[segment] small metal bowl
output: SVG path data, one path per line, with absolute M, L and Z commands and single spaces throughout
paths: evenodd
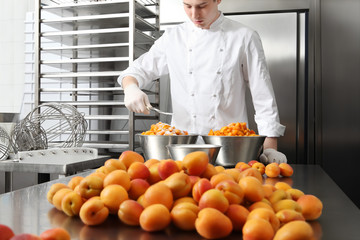
M 136 134 L 139 138 L 142 149 L 144 154 L 145 160 L 152 159 L 156 159 L 160 160 L 165 159 L 170 159 L 171 156 L 166 146 L 172 144 L 193 144 L 197 141 L 198 135 L 146 135 Z
M 202 151 L 208 154 L 209 158 L 209 162 L 212 164 L 215 164 L 219 151 L 221 147 L 220 145 L 208 144 L 172 144 L 167 146 L 168 149 L 172 159 L 177 160 L 183 160 L 184 157 L 188 154 L 192 152 L 198 151 Z
M 255 160 L 259 157 L 260 151 L 261 153 L 263 143 L 266 137 L 267 136 L 201 136 L 206 144 L 210 144 L 221 145 L 222 147 L 219 152 L 216 162 L 216 164 L 226 167 L 231 167 L 235 166 L 239 162 L 248 162 L 251 160 Z

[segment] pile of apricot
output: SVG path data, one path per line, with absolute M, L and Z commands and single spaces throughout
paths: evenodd
M 313 239 L 315 233 L 308 221 L 318 219 L 322 213 L 322 201 L 315 196 L 304 192 L 291 186 L 291 182 L 281 181 L 275 182 L 265 180 L 275 171 L 273 167 L 266 173 L 256 166 L 255 162 L 247 163 L 248 168 L 243 164 L 239 164 L 234 168 L 228 169 L 210 164 L 207 153 L 199 151 L 188 154 L 180 161 L 165 159 L 160 160 L 152 159 L 145 161 L 141 154 L 131 151 L 125 151 L 116 159 L 109 159 L 100 167 L 86 176 L 73 176 L 67 184 L 56 183 L 51 186 L 47 194 L 48 201 L 69 216 L 79 216 L 83 223 L 90 226 L 102 224 L 110 214 L 117 216 L 125 225 L 138 226 L 149 232 L 164 231 L 170 224 L 184 231 L 195 231 L 205 239 L 216 239 L 225 237 L 236 231 L 242 233 L 243 239 L 275 239 L 280 240 L 295 239 Z M 279 171 L 278 178 L 289 179 L 293 172 L 290 164 L 283 164 Z
M 142 131 L 142 135 L 188 135 L 188 132 L 183 130 L 178 129 L 175 127 L 165 123 L 159 122 L 155 124 L 152 124 L 150 130 L 143 132 Z
M 221 129 L 217 130 L 215 130 L 211 129 L 208 134 L 210 136 L 258 136 L 255 132 L 255 131 L 248 128 L 246 123 L 244 122 L 238 122 L 234 123 L 231 123 L 226 126 L 221 127 Z

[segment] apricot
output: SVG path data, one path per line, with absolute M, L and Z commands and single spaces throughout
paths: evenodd
M 134 162 L 140 162 L 144 163 L 145 161 L 143 157 L 143 156 L 136 152 L 129 150 L 122 152 L 120 156 L 119 157 L 119 161 L 123 163 L 125 165 L 126 169 L 128 169 L 130 165 Z
M 215 166 L 215 168 L 217 172 L 218 173 L 222 172 L 226 169 L 222 166 L 218 165 L 219 166 Z
M 278 201 L 272 205 L 273 208 L 275 212 L 277 212 L 284 209 L 291 209 L 301 213 L 302 212 L 302 208 L 301 208 L 300 204 L 299 204 L 295 201 L 291 199 L 285 199 Z
M 218 173 L 218 170 L 217 172 L 216 168 L 213 164 L 209 163 L 208 164 L 205 170 L 201 175 L 200 177 L 203 178 L 211 179 L 212 176 Z
M 239 182 L 240 187 L 243 189 L 244 193 L 244 198 L 250 202 L 256 202 L 261 201 L 264 197 L 264 190 L 262 186 L 262 185 L 257 178 L 251 176 L 248 176 L 241 178 Z
M 192 189 L 192 193 L 193 199 L 197 202 L 199 202 L 200 199 L 203 194 L 204 193 L 209 190 L 213 188 L 213 187 L 209 180 L 205 178 L 201 178 L 203 179 L 198 180 L 194 185 Z
M 70 234 L 69 233 L 66 229 L 59 227 L 55 227 L 57 228 L 54 228 L 46 230 L 40 234 L 40 238 L 43 240 L 70 240 L 71 238 Z
M 102 178 L 95 175 L 88 175 L 80 182 L 78 192 L 83 198 L 88 199 L 95 196 L 99 196 L 103 188 L 103 182 L 104 180 Z
M 282 175 L 284 177 L 289 177 L 293 175 L 293 168 L 287 163 L 280 163 L 279 165 L 280 171 L 280 175 Z
M 68 188 L 70 187 L 63 183 L 56 183 L 52 184 L 48 192 L 47 193 L 47 199 L 52 205 L 53 201 L 53 198 L 56 192 L 61 189 L 64 188 Z
M 263 184 L 264 193 L 264 197 L 268 199 L 276 189 L 273 185 L 269 184 Z
M 215 188 L 216 189 L 220 190 L 227 199 L 230 205 L 231 204 L 240 204 L 243 200 L 244 196 L 244 192 L 240 185 L 230 180 L 224 180 L 217 184 Z
M 247 164 L 252 167 L 255 163 L 259 163 L 258 162 L 257 160 L 250 160 Z
M 200 176 L 206 169 L 209 162 L 209 158 L 207 154 L 205 152 L 201 151 L 196 151 L 188 154 L 183 158 L 182 162 L 183 168 L 184 168 L 186 173 L 190 175 Z
M 14 236 L 15 235 L 12 229 L 6 225 L 0 224 L 0 240 L 8 240 Z
M 102 166 L 98 168 L 94 171 L 98 173 L 103 173 L 105 176 L 114 170 L 115 170 L 115 169 L 111 167 Z
M 267 165 L 266 165 L 265 169 L 265 173 L 268 177 L 272 178 L 277 177 L 280 175 L 280 168 L 278 163 L 272 162 L 274 163 L 271 163 Z
M 75 216 L 79 214 L 81 206 L 83 205 L 83 199 L 79 194 L 74 191 L 72 191 L 65 194 L 65 195 L 62 199 L 61 204 L 61 208 L 64 213 L 69 216 Z
M 150 232 L 158 231 L 163 230 L 170 224 L 171 220 L 171 216 L 168 208 L 162 204 L 154 204 L 145 208 L 140 215 L 139 220 L 140 225 L 143 230 Z
M 146 167 L 144 163 L 138 162 L 133 162 L 135 163 L 131 164 L 127 170 L 127 172 L 131 180 L 134 179 L 146 179 L 150 176 L 150 172 L 148 168 L 149 167 Z
M 197 218 L 198 213 L 200 209 L 199 208 L 196 204 L 188 202 L 182 202 L 173 207 L 170 214 L 171 214 L 171 218 L 174 225 L 178 227 L 179 229 L 187 231 L 191 230 L 195 230 L 195 222 Z
M 263 181 L 262 174 L 260 174 L 260 173 L 257 169 L 253 168 L 249 168 L 244 170 L 239 174 L 238 182 L 241 178 L 242 178 L 246 176 L 250 176 L 254 177 L 259 180 L 260 183 L 264 182 Z
M 197 232 L 203 237 L 209 239 L 214 239 L 223 238 L 230 235 L 232 231 L 233 228 L 231 220 L 224 214 L 220 211 L 216 209 L 212 208 L 204 208 L 199 211 L 198 216 L 198 217 L 195 222 L 195 227 Z
M 139 226 L 140 224 L 139 220 L 141 214 L 144 209 L 144 207 L 136 201 L 134 200 L 128 199 L 130 200 L 126 200 L 121 203 L 119 208 L 118 215 L 119 219 L 124 223 L 131 226 Z
M 220 182 L 224 180 L 231 180 L 235 182 L 235 179 L 230 175 L 224 172 L 220 172 L 222 173 L 215 174 L 215 175 L 211 177 L 210 182 L 213 188 Z
M 246 169 L 251 168 L 251 166 L 244 162 L 238 162 L 235 166 L 235 168 L 240 170 L 241 171 L 245 170 Z
M 155 184 L 150 186 L 145 192 L 143 196 L 143 203 L 145 208 L 151 205 L 156 204 L 161 204 L 168 208 L 170 210 L 172 206 L 173 202 L 173 196 L 172 192 L 168 186 L 161 182 Z
M 231 168 L 230 169 L 226 169 L 222 172 L 228 174 L 233 177 L 234 181 L 238 182 L 239 178 L 240 180 L 240 175 L 241 171 L 239 169 Z
M 298 199 L 297 202 L 301 207 L 302 211 L 302 214 L 306 220 L 315 220 L 319 218 L 321 216 L 323 207 L 322 201 L 320 199 L 313 195 L 307 194 L 305 194 Z
M 96 171 L 87 176 L 95 176 L 100 177 L 103 181 L 105 179 L 106 175 L 105 173 L 98 171 Z
M 115 170 L 127 170 L 127 169 L 124 163 L 120 161 L 117 159 L 109 159 L 105 161 L 104 166 L 110 169 Z
M 130 189 L 131 181 L 129 174 L 126 171 L 122 170 L 114 170 L 106 176 L 103 182 L 104 187 L 108 186 L 113 184 L 120 185 L 127 191 Z
M 98 225 L 104 222 L 107 218 L 109 214 L 109 210 L 101 200 L 100 197 L 92 197 L 83 204 L 80 210 L 80 211 L 79 215 L 82 222 L 87 225 Z
M 194 198 L 187 196 L 188 197 L 184 197 L 176 199 L 173 204 L 173 209 L 177 204 L 185 202 L 192 203 L 196 205 L 197 205 L 197 203 L 194 199 Z
M 228 209 L 225 214 L 231 220 L 234 232 L 235 231 L 241 231 L 244 225 L 249 214 L 249 210 L 244 207 L 244 206 L 237 204 L 230 204 Z
M 183 172 L 177 172 L 175 173 L 174 173 L 168 177 L 163 181 L 164 184 L 169 187 L 173 195 L 173 198 L 176 199 L 187 196 L 191 191 L 191 187 L 192 187 L 189 176 Z
M 314 235 L 313 231 L 310 225 L 305 221 L 292 221 L 283 225 L 276 233 L 274 237 L 274 240 L 312 240 Z
M 260 162 L 255 162 L 257 163 L 254 163 L 251 167 L 257 170 L 258 170 L 261 175 L 265 174 L 265 166 L 264 164 Z
M 150 166 L 156 163 L 159 163 L 161 161 L 157 159 L 149 159 L 145 161 L 144 164 L 146 166 L 149 168 L 150 168 Z
M 255 202 L 251 204 L 248 208 L 249 211 L 252 211 L 257 208 L 266 208 L 273 211 L 273 209 L 271 205 L 263 201 L 258 201 L 260 202 Z
M 209 208 L 214 208 L 218 210 L 223 213 L 225 213 L 227 210 L 229 206 L 229 202 L 227 199 L 220 190 L 216 189 L 211 189 L 203 193 L 199 201 L 198 205 L 200 209 Z
M 161 179 L 163 180 L 167 178 L 174 173 L 178 172 L 179 171 L 178 166 L 175 162 L 174 160 L 168 159 L 163 159 L 165 160 L 161 160 L 158 165 L 158 172 Z
M 199 176 L 193 176 L 189 175 L 190 181 L 192 187 L 190 188 L 194 188 L 193 187 L 197 181 L 198 181 L 202 178 Z
M 285 191 L 287 191 L 287 190 L 292 188 L 290 185 L 284 182 L 276 182 L 278 183 L 274 183 L 276 184 L 274 185 L 276 189 L 281 189 Z
M 23 234 L 18 234 L 13 236 L 11 239 L 12 240 L 43 240 L 40 237 L 34 234 L 26 233 L 21 233 Z
M 150 174 L 147 180 L 151 185 L 156 183 L 162 180 L 160 176 L 158 171 L 158 167 L 159 163 L 156 163 L 152 164 L 149 168 L 149 170 Z
M 63 188 L 59 190 L 55 193 L 55 194 L 53 198 L 53 204 L 57 209 L 61 211 L 62 209 L 61 204 L 63 199 L 66 194 L 73 191 L 69 188 Z
M 278 218 L 276 216 L 273 210 L 272 210 L 265 208 L 257 208 L 251 211 L 250 212 L 247 218 L 247 220 L 260 218 L 265 220 L 269 222 L 271 225 L 273 229 L 274 233 L 278 230 L 280 226 L 280 222 Z
M 300 191 L 302 190 L 292 188 L 287 190 L 286 189 L 286 193 L 291 196 L 290 197 L 290 198 L 296 201 L 302 196 L 305 195 L 304 192 Z
M 290 198 L 288 194 L 282 189 L 278 189 L 276 190 L 272 193 L 268 199 L 272 205 L 281 200 L 288 199 Z
M 84 179 L 84 177 L 82 176 L 75 176 L 71 178 L 67 185 L 69 185 L 67 186 L 73 190 L 75 189 L 75 187 L 79 185 L 82 179 Z
M 303 213 L 290 209 L 285 209 L 281 210 L 276 213 L 276 216 L 279 220 L 281 225 L 283 225 L 291 221 L 300 220 L 305 221 L 305 219 L 302 214 Z
M 261 218 L 253 218 L 255 219 L 251 219 L 247 220 L 243 227 L 242 231 L 243 235 L 243 240 L 269 240 L 273 239 L 274 235 L 274 231 L 273 228 L 269 222 Z
M 138 178 L 140 179 L 135 179 L 131 180 L 130 185 L 130 189 L 128 190 L 128 194 L 130 199 L 137 200 L 140 196 L 144 194 L 146 190 L 150 187 L 150 185 L 146 180 L 142 179 Z
M 101 192 L 100 194 L 100 198 L 101 200 L 108 209 L 110 214 L 117 214 L 119 209 L 120 204 L 124 201 L 128 199 L 128 194 L 126 190 L 120 185 L 118 185 L 112 184 L 114 185 L 109 185 L 104 188 Z

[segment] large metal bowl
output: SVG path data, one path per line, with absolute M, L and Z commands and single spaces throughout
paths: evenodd
M 165 159 L 170 159 L 171 157 L 168 150 L 166 146 L 172 144 L 193 144 L 197 141 L 198 135 L 146 135 L 136 134 L 139 138 L 142 149 L 144 154 L 145 160 L 152 159 L 156 159 L 160 160 Z
M 231 167 L 235 166 L 239 162 L 249 162 L 250 160 L 254 160 L 258 158 L 261 151 L 263 143 L 266 137 L 264 136 L 202 136 L 203 140 L 207 144 L 221 145 L 222 146 L 219 152 L 216 160 L 216 164 L 227 167 Z
M 172 144 L 167 146 L 168 149 L 170 154 L 171 158 L 175 160 L 183 160 L 184 157 L 188 154 L 192 152 L 198 151 L 202 151 L 206 153 L 208 153 L 207 154 L 209 158 L 209 162 L 214 165 L 218 154 L 221 147 L 220 145 L 206 144 Z

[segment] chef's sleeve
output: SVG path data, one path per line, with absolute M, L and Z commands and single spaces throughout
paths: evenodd
M 249 40 L 245 50 L 246 54 L 243 60 L 243 70 L 245 79 L 247 79 L 251 93 L 255 111 L 255 121 L 257 125 L 259 134 L 271 137 L 278 137 L 283 135 L 285 131 L 285 127 L 280 122 L 278 109 L 266 61 L 261 40 L 257 32 L 254 31 Z
M 149 50 L 149 51 L 143 54 L 138 58 L 132 62 L 128 68 L 121 72 L 120 76 L 118 78 L 118 82 L 121 86 L 122 79 L 126 76 L 131 76 L 137 79 L 140 88 L 143 88 L 151 82 L 155 80 L 168 73 L 168 70 L 166 60 L 166 55 L 165 51 L 167 47 L 167 34 L 166 32 L 159 38 L 155 42 Z

